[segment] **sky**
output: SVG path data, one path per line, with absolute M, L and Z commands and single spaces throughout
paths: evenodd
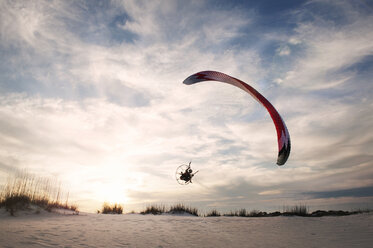
M 69 200 L 77 204 L 81 210 L 94 212 L 105 202 L 122 203 L 125 211 L 138 211 L 150 204 L 184 203 L 204 210 L 215 209 L 226 211 L 244 208 L 267 211 L 282 210 L 284 206 L 305 204 L 311 209 L 342 209 L 373 208 L 373 0 L 252 1 L 13 1 L 1 0 L 0 8 L 0 183 L 21 171 L 58 180 L 69 193 Z M 273 104 L 285 121 L 291 137 L 292 149 L 288 162 L 283 166 L 276 165 L 278 151 L 275 128 L 267 111 L 248 94 L 231 85 L 213 82 L 187 86 L 181 83 L 190 75 L 203 70 L 216 70 L 237 78 L 253 86 Z M 197 172 L 192 184 L 183 187 L 175 181 L 175 168 L 190 161 Z

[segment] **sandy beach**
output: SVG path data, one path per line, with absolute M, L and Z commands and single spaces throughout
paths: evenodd
M 2 213 L 0 223 L 0 246 L 5 248 L 18 247 L 257 247 L 352 247 L 371 247 L 373 240 L 373 214 L 362 214 L 338 217 L 279 217 L 257 218 L 227 217 L 202 217 L 163 215 L 158 216 L 134 214 L 116 215 L 108 215 L 84 213 L 77 215 L 64 215 L 53 213 L 32 214 L 28 215 L 21 214 L 15 218 Z

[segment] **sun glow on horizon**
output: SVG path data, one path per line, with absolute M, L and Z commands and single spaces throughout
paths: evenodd
M 109 183 L 101 184 L 95 189 L 94 188 L 91 190 L 95 192 L 96 200 L 103 202 L 109 203 L 113 203 L 124 204 L 129 202 L 129 199 L 126 194 L 126 190 L 123 184 L 118 182 L 113 182 Z

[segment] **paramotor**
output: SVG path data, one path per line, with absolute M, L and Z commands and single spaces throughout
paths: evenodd
M 185 165 L 185 164 L 178 166 L 176 170 L 175 175 L 177 182 L 182 185 L 186 185 L 193 182 L 192 181 L 193 176 L 199 171 L 197 171 L 193 173 L 193 171 L 191 168 L 191 163 L 190 161 L 189 165 Z

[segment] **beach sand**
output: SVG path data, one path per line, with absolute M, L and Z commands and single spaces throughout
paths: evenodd
M 169 215 L 161 215 L 157 216 L 136 214 L 112 215 L 81 213 L 79 215 L 51 213 L 42 211 L 38 214 L 19 212 L 16 217 L 11 216 L 0 208 L 0 247 L 8 248 L 13 247 L 158 247 L 253 247 L 257 248 L 264 247 L 304 247 L 333 247 L 337 248 L 348 247 L 372 247 L 373 241 L 373 213 L 336 217 L 289 217 L 281 216 L 277 217 L 255 218 L 233 217 L 204 217 Z

